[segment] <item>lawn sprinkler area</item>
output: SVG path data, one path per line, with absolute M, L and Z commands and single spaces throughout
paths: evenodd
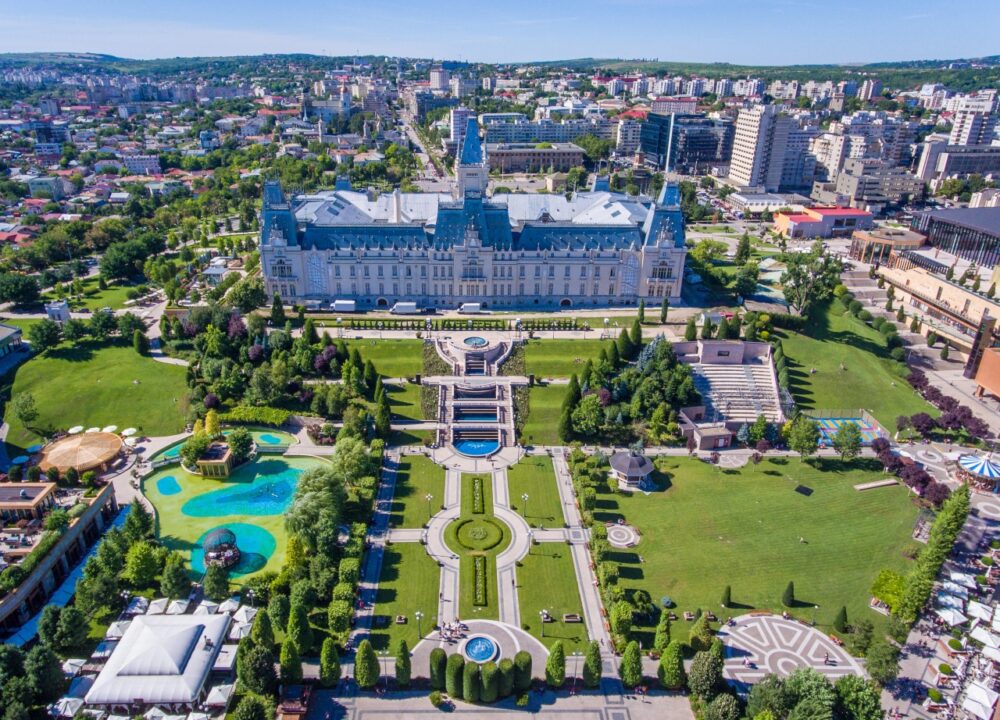
M 290 503 L 299 477 L 307 470 L 321 466 L 326 462 L 317 458 L 287 458 L 272 455 L 261 457 L 239 467 L 227 478 L 210 478 L 188 473 L 178 464 L 162 468 L 143 479 L 143 491 L 157 512 L 158 536 L 164 545 L 185 555 L 195 573 L 204 572 L 202 540 L 212 529 L 227 528 L 234 532 L 241 555 L 240 562 L 229 571 L 237 581 L 264 570 L 279 570 L 284 554 L 286 535 L 283 515 Z

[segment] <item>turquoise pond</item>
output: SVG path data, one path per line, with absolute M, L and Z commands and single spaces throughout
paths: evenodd
M 252 516 L 279 515 L 286 510 L 291 501 L 297 481 L 304 470 L 290 466 L 282 460 L 262 460 L 236 471 L 232 477 L 236 482 L 228 482 L 225 487 L 192 497 L 181 508 L 182 514 L 193 517 L 222 517 L 236 515 Z M 251 474 L 253 479 L 246 481 Z
M 231 575 L 243 575 L 259 571 L 264 568 L 276 549 L 276 538 L 269 532 L 263 528 L 245 523 L 235 522 L 217 526 L 226 528 L 235 534 L 237 547 L 241 550 L 240 561 L 234 566 L 228 569 Z M 212 528 L 200 537 L 191 552 L 191 566 L 193 571 L 199 575 L 205 572 L 203 542 L 206 535 L 218 528 Z
M 174 475 L 167 475 L 157 479 L 156 484 L 157 490 L 163 495 L 167 496 L 180 493 L 182 489 L 180 484 Z
M 278 430 L 267 430 L 248 428 L 256 444 L 260 446 L 273 446 L 292 445 L 297 442 L 294 435 Z M 168 460 L 175 461 L 179 459 L 181 449 L 185 441 L 181 440 L 153 455 L 150 459 L 154 461 L 159 460 Z M 226 429 L 223 434 L 228 434 L 232 429 Z

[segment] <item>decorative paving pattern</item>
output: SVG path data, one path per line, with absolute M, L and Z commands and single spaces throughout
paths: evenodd
M 428 668 L 430 651 L 435 647 L 442 647 L 450 654 L 463 651 L 466 641 L 475 636 L 484 636 L 495 642 L 499 649 L 498 657 L 513 658 L 518 651 L 525 650 L 532 654 L 533 666 L 537 668 L 544 668 L 548 652 L 539 640 L 519 628 L 501 622 L 490 620 L 462 620 L 467 626 L 466 638 L 448 641 L 443 639 L 437 630 L 427 635 L 412 650 L 414 668 Z
M 622 524 L 608 525 L 607 532 L 608 540 L 609 544 L 615 547 L 623 548 L 635 546 L 639 542 L 640 538 L 639 534 L 633 526 Z
M 941 453 L 931 449 L 923 449 L 915 452 L 915 456 L 921 461 L 925 463 L 940 464 L 945 460 Z
M 799 667 L 811 666 L 832 680 L 848 674 L 865 675 L 860 664 L 822 632 L 805 624 L 775 615 L 746 615 L 736 619 L 733 626 L 723 626 L 718 633 L 726 647 L 725 677 L 738 684 L 751 685 L 770 673 L 786 676 Z
M 988 501 L 976 503 L 975 507 L 980 517 L 992 520 L 1000 520 L 1000 504 L 993 502 Z
M 749 461 L 749 455 L 744 453 L 721 453 L 719 459 L 718 466 L 725 468 L 737 468 L 745 466 Z

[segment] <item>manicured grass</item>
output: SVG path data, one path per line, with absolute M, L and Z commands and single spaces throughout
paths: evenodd
M 643 534 L 637 547 L 611 553 L 611 560 L 621 563 L 621 585 L 648 590 L 655 603 L 665 596 L 672 597 L 679 610 L 710 609 L 723 616 L 758 608 L 781 612 L 781 594 L 789 581 L 794 581 L 797 606 L 791 613 L 811 621 L 815 604 L 818 623 L 829 627 L 842 604 L 847 607 L 849 621 L 866 618 L 878 624 L 885 619 L 867 608 L 872 582 L 883 567 L 904 572 L 910 564 L 903 552 L 915 545 L 910 536 L 918 511 L 905 487 L 895 486 L 859 492 L 852 485 L 885 478 L 872 462 L 860 461 L 846 465 L 832 459 L 821 460 L 816 467 L 795 459 L 765 460 L 755 469 L 724 470 L 691 458 L 663 457 L 655 462 L 670 477 L 661 481 L 661 490 L 650 494 L 599 494 L 595 520 L 613 522 L 622 516 Z M 719 609 L 724 586 L 731 585 L 734 609 Z
M 562 640 L 568 654 L 576 650 L 584 651 L 589 640 L 585 623 L 562 623 L 562 615 L 574 613 L 583 618 L 583 611 L 573 562 L 569 547 L 562 543 L 539 543 L 534 545 L 517 570 L 519 605 L 522 625 L 526 625 L 529 632 L 549 647 L 557 640 Z M 545 624 L 543 638 L 539 613 L 544 608 L 556 621 Z M 573 665 L 571 660 L 567 671 L 573 672 Z
M 346 341 L 349 350 L 357 348 L 363 360 L 372 360 L 378 373 L 384 377 L 411 377 L 421 372 L 423 367 L 422 356 L 423 340 L 388 340 L 364 339 Z M 326 327 L 326 331 L 335 337 L 335 332 Z
M 529 389 L 529 413 L 522 432 L 522 442 L 526 445 L 548 445 L 559 444 L 558 431 L 558 425 L 563 399 L 568 387 L 565 383 L 560 385 L 552 384 L 544 386 L 535 385 Z
M 139 355 L 130 346 L 82 342 L 74 346 L 64 344 L 26 362 L 5 378 L 4 396 L 29 392 L 34 398 L 39 417 L 27 428 L 11 413 L 4 417 L 11 427 L 6 440 L 11 445 L 24 447 L 38 441 L 44 434 L 75 425 L 100 426 L 115 424 L 122 428 L 133 426 L 148 435 L 166 435 L 179 432 L 183 429 L 188 407 L 185 368 L 161 363 Z
M 891 361 L 885 359 L 885 343 L 882 334 L 846 313 L 835 303 L 825 310 L 817 310 L 808 335 L 790 332 L 779 333 L 788 363 L 791 391 L 799 407 L 805 409 L 849 409 L 862 408 L 868 410 L 887 428 L 894 430 L 896 416 L 926 412 L 937 415 L 933 407 L 925 401 L 894 371 Z
M 461 515 L 455 522 L 450 523 L 445 533 L 445 540 L 448 547 L 460 557 L 459 580 L 460 592 L 459 617 L 475 619 L 498 619 L 498 597 L 496 556 L 509 545 L 511 538 L 510 530 L 504 523 L 496 522 L 493 515 L 493 503 L 492 480 L 490 475 L 479 475 L 463 474 L 461 480 Z M 495 523 L 503 535 L 497 544 L 486 550 L 474 550 L 462 544 L 458 538 L 460 528 L 466 520 L 479 520 Z M 474 603 L 475 587 L 474 559 L 478 554 L 487 557 L 486 576 L 486 604 L 481 606 Z M 473 484 L 476 477 L 482 478 L 483 497 L 485 512 L 480 514 L 474 513 Z
M 536 527 L 556 528 L 564 526 L 564 518 L 561 501 L 556 483 L 556 478 L 551 459 L 547 456 L 525 456 L 515 465 L 508 470 L 508 479 L 509 495 L 512 509 L 524 515 L 526 505 L 527 512 L 526 519 L 531 526 Z M 521 499 L 524 493 L 530 497 L 526 503 Z
M 97 278 L 93 277 L 83 281 L 84 291 L 83 295 L 69 299 L 71 309 L 75 311 L 85 308 L 93 311 L 107 307 L 117 310 L 124 307 L 127 299 L 127 294 L 134 286 L 125 284 L 121 285 L 109 285 L 106 290 L 100 290 Z M 50 291 L 43 294 L 43 298 L 47 301 L 55 299 L 55 294 Z
M 444 499 L 444 490 L 445 470 L 423 455 L 402 456 L 397 472 L 389 525 L 395 528 L 413 528 L 422 527 L 428 520 L 428 503 L 426 496 L 429 492 L 434 498 L 430 501 L 431 515 L 440 508 Z
M 610 340 L 557 339 L 534 339 L 527 342 L 525 348 L 526 372 L 539 378 L 558 377 L 568 377 L 574 373 L 579 374 L 588 360 L 596 361 L 600 354 L 602 347 L 610 344 Z
M 27 332 L 30 327 L 40 322 L 40 319 L 26 319 L 14 317 L 4 317 L 0 319 L 0 323 L 20 328 L 23 334 L 23 339 L 27 340 Z
M 418 543 L 393 543 L 384 550 L 380 579 L 376 597 L 375 615 L 387 617 L 388 623 L 384 628 L 372 628 L 371 641 L 375 648 L 393 650 L 400 639 L 405 639 L 412 651 L 419 639 L 416 619 L 414 613 L 418 610 L 423 613 L 420 630 L 425 635 L 431 631 L 436 623 L 440 585 L 438 564 L 427 553 L 425 547 Z M 408 623 L 397 625 L 395 620 L 397 615 L 405 615 Z M 426 669 L 414 669 L 417 674 L 426 674 Z
M 421 404 L 420 385 L 407 383 L 403 385 L 386 384 L 385 387 L 389 394 L 390 407 L 392 415 L 396 418 L 407 420 L 424 420 Z

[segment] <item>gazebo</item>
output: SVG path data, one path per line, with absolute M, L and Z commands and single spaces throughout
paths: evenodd
M 38 465 L 43 472 L 55 466 L 63 474 L 72 467 L 81 472 L 98 469 L 104 470 L 120 453 L 123 443 L 122 439 L 115 433 L 98 432 L 70 435 L 56 440 L 43 448 Z
M 973 488 L 984 491 L 997 492 L 1000 481 L 1000 465 L 992 459 L 991 455 L 984 456 L 974 455 L 963 455 L 959 458 L 957 473 L 959 479 L 965 481 Z
M 654 469 L 652 461 L 639 452 L 634 450 L 615 453 L 610 459 L 612 476 L 617 479 L 621 487 L 630 488 L 638 488 L 648 477 Z
M 203 541 L 204 556 L 206 565 L 216 565 L 226 568 L 233 566 L 240 561 L 240 552 L 237 546 L 235 533 L 227 528 L 219 528 L 208 533 Z

